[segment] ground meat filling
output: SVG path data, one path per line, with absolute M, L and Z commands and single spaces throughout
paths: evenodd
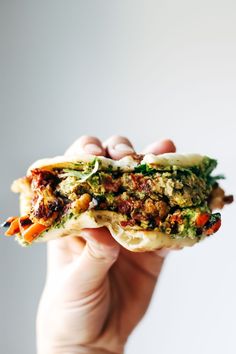
M 219 193 L 214 194 L 211 185 L 207 183 L 207 179 L 187 171 L 163 171 L 148 175 L 132 172 L 114 172 L 98 171 L 84 181 L 80 180 L 76 174 L 70 173 L 63 174 L 63 170 L 48 171 L 39 169 L 32 170 L 30 181 L 33 194 L 30 218 L 33 222 L 38 222 L 46 226 L 50 226 L 70 211 L 78 214 L 88 209 L 93 208 L 97 210 L 109 210 L 118 212 L 124 216 L 121 226 L 148 230 L 157 229 L 166 233 L 183 235 L 187 232 L 190 237 L 201 233 L 207 223 L 213 222 L 210 218 L 211 212 L 208 206 L 215 200 L 217 195 L 219 204 Z M 204 209 L 209 215 L 204 225 L 196 226 L 196 218 Z M 211 194 L 213 199 L 210 199 Z
M 59 216 L 59 212 L 63 210 L 63 203 L 61 198 L 57 196 L 54 191 L 55 187 L 58 183 L 58 180 L 56 176 L 50 172 L 38 169 L 32 171 L 31 189 L 33 193 L 31 213 L 30 211 L 30 217 L 33 222 L 37 222 L 42 224 L 46 226 L 50 226 L 57 218 Z

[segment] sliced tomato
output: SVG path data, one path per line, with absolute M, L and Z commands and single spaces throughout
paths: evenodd
M 219 227 L 220 229 L 221 224 L 221 220 L 219 218 L 214 224 L 209 227 L 211 228 L 209 228 L 204 232 L 207 236 L 211 235 L 217 231 L 218 231 Z
M 199 227 L 204 227 L 204 225 L 208 222 L 210 218 L 210 214 L 208 213 L 203 213 L 199 214 L 199 215 L 196 220 L 196 226 Z

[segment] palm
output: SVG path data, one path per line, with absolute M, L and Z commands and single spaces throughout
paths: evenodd
M 154 252 L 138 253 L 133 253 L 121 248 L 118 258 L 99 285 L 88 284 L 80 277 L 86 270 L 78 267 L 78 260 L 84 252 L 85 242 L 81 239 L 77 237 L 66 237 L 65 239 L 53 241 L 49 244 L 49 273 L 56 281 L 52 282 L 54 289 L 65 288 L 64 296 L 59 296 L 60 309 L 63 309 L 69 306 L 74 308 L 69 317 L 67 316 L 68 323 L 63 325 L 69 328 L 74 327 L 78 333 L 77 337 L 81 344 L 93 343 L 95 345 L 102 346 L 114 337 L 114 332 L 118 342 L 124 343 L 132 330 L 144 314 L 147 308 L 155 286 L 155 284 L 163 262 L 163 258 L 159 256 Z M 82 335 L 81 328 L 89 327 L 90 329 L 86 336 Z M 84 308 L 84 300 L 87 304 Z M 119 336 L 116 329 L 119 328 Z M 80 319 L 84 317 L 84 322 Z M 83 316 L 84 310 L 86 317 Z M 71 269 L 75 269 L 74 273 Z M 92 299 L 90 294 L 93 294 Z M 85 301 L 86 298 L 90 300 Z
M 110 280 L 114 288 L 114 293 L 119 295 L 116 299 L 119 310 L 117 313 L 117 319 L 120 323 L 120 327 L 122 331 L 122 336 L 127 336 L 143 316 L 148 306 L 164 259 L 153 252 L 139 253 L 132 253 L 122 248 L 118 259 L 111 269 L 110 274 Z

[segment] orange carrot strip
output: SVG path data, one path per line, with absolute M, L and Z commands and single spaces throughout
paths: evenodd
M 10 218 L 9 216 L 5 222 L 6 223 L 10 222 L 8 223 L 10 223 L 17 218 L 19 217 L 16 216 L 11 216 Z
M 20 231 L 19 226 L 19 221 L 18 223 L 19 218 L 18 217 L 14 219 L 12 220 L 14 221 L 12 221 L 10 226 L 6 232 L 5 233 L 6 236 L 12 236 Z
M 36 238 L 40 235 L 39 234 L 47 228 L 46 226 L 38 223 L 32 225 L 28 228 L 27 228 L 25 232 L 24 231 L 22 235 L 24 239 L 24 240 L 30 243 Z
M 25 230 L 29 228 L 32 224 L 32 223 L 28 215 L 24 215 L 26 216 L 23 216 L 18 219 L 19 224 L 19 228 L 22 235 L 23 234 Z M 29 223 L 25 223 L 24 225 L 24 221 L 29 221 Z

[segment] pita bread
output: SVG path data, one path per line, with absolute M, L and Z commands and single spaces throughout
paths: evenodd
M 78 216 L 74 216 L 69 219 L 61 226 L 53 226 L 42 233 L 34 242 L 43 242 L 67 236 L 79 236 L 80 230 L 84 228 L 98 228 L 104 226 L 108 228 L 111 234 L 117 242 L 127 249 L 134 252 L 139 252 L 150 251 L 163 248 L 180 248 L 193 245 L 199 241 L 205 239 L 205 235 L 197 238 L 183 237 L 178 237 L 155 231 L 148 231 L 139 229 L 125 229 L 120 226 L 120 221 L 123 220 L 123 215 L 112 211 L 91 210 L 82 213 Z M 148 154 L 144 155 L 141 162 L 131 156 L 127 156 L 119 160 L 114 160 L 104 157 L 95 157 L 99 162 L 98 170 L 103 170 L 108 168 L 114 170 L 120 169 L 122 171 L 133 171 L 136 166 L 147 163 L 152 165 L 165 167 L 166 166 L 172 166 L 187 167 L 199 165 L 205 157 L 197 154 L 182 155 L 174 153 L 168 153 L 159 155 Z M 29 176 L 32 170 L 36 168 L 51 170 L 58 168 L 83 169 L 83 163 L 94 162 L 95 155 L 79 155 L 77 156 L 60 156 L 48 159 L 38 160 L 29 167 L 27 174 Z M 13 183 L 12 190 L 15 192 L 21 193 L 20 202 L 21 215 L 29 214 L 30 208 L 31 192 L 30 188 L 22 178 Z M 24 244 L 20 237 L 18 237 L 19 242 Z
M 65 222 L 62 227 L 49 229 L 43 232 L 34 242 L 44 242 L 67 236 L 79 236 L 82 228 L 98 228 L 104 226 L 108 228 L 111 234 L 117 242 L 127 249 L 134 252 L 140 252 L 151 251 L 164 248 L 174 249 L 188 246 L 192 246 L 199 241 L 204 239 L 205 235 L 198 239 L 186 237 L 173 238 L 169 235 L 156 231 L 126 230 L 119 226 L 119 222 L 122 218 L 122 215 L 111 211 L 101 211 L 91 210 L 83 213 L 77 217 L 73 217 Z M 22 242 L 20 238 L 19 240 L 20 244 Z
M 144 155 L 140 163 L 134 157 L 130 156 L 126 156 L 119 160 L 113 160 L 109 158 L 101 156 L 88 155 L 86 154 L 74 156 L 59 156 L 52 158 L 42 159 L 37 161 L 30 166 L 27 172 L 27 175 L 30 175 L 32 170 L 36 168 L 41 168 L 45 169 L 50 170 L 58 168 L 77 169 L 82 169 L 81 164 L 86 163 L 84 164 L 94 161 L 95 157 L 99 162 L 99 170 L 110 168 L 115 171 L 115 170 L 119 169 L 124 172 L 129 171 L 133 171 L 136 166 L 147 163 L 152 165 L 165 167 L 166 166 L 172 166 L 185 167 L 196 166 L 200 164 L 206 156 L 195 154 L 188 154 L 167 153 L 159 155 L 149 154 Z

